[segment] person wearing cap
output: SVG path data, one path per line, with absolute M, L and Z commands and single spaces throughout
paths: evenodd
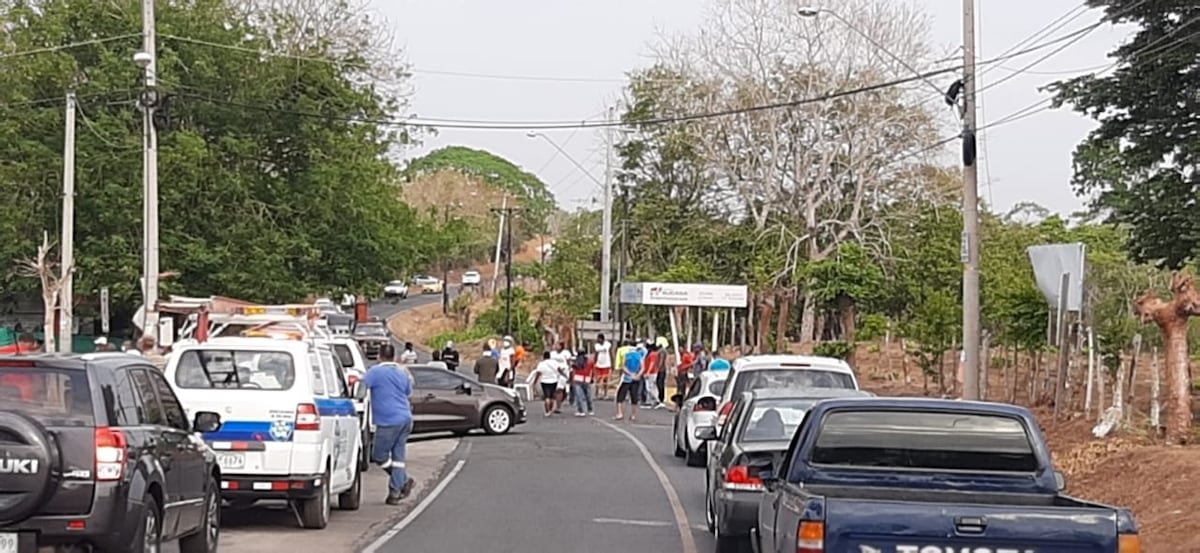
M 103 352 L 115 351 L 115 347 L 109 343 L 108 339 L 104 336 L 100 336 L 95 339 L 93 343 L 96 347 L 96 350 Z
M 460 355 L 453 341 L 447 341 L 444 348 L 441 352 L 441 359 L 447 366 L 449 370 L 456 372 L 460 363 Z
M 498 360 L 498 370 L 497 381 L 502 386 L 512 388 L 515 381 L 515 363 L 514 365 L 515 352 L 512 336 L 505 336 L 503 339 Z

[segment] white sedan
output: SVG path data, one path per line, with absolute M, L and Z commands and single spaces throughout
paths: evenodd
M 407 284 L 401 280 L 395 280 L 386 284 L 384 288 L 384 298 L 398 298 L 403 299 L 407 298 L 409 293 Z
M 729 371 L 703 371 L 698 380 L 691 380 L 688 390 L 684 391 L 680 409 L 676 412 L 673 428 L 673 444 L 675 456 L 686 460 L 688 466 L 705 466 L 707 449 L 706 442 L 695 437 L 694 432 L 697 427 L 714 425 L 717 417 L 717 405 L 724 390 Z
M 477 286 L 481 284 L 481 274 L 477 271 L 467 271 L 462 274 L 461 284 L 465 286 Z

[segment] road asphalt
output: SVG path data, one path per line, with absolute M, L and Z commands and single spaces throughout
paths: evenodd
M 703 469 L 687 467 L 671 453 L 671 412 L 642 410 L 637 422 L 611 420 L 616 411 L 612 401 L 597 405 L 596 417 L 576 418 L 568 411 L 545 419 L 539 405 L 530 405 L 531 421 L 505 436 L 472 435 L 464 440 L 461 467 L 451 471 L 426 501 L 426 508 L 387 538 L 365 548 L 364 553 L 487 551 L 491 553 L 522 553 L 556 551 L 610 553 L 614 551 L 640 551 L 696 553 L 713 549 L 712 539 L 704 527 Z M 670 496 L 678 499 L 685 539 Z M 650 460 L 642 453 L 639 442 L 647 450 Z

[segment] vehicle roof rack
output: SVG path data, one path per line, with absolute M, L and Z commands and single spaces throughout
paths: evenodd
M 326 322 L 322 320 L 319 306 L 304 304 L 261 305 L 250 304 L 231 306 L 218 312 L 211 311 L 209 305 L 199 305 L 197 312 L 189 315 L 188 321 L 181 330 L 181 339 L 202 342 L 211 337 L 221 336 L 232 326 L 251 327 L 241 332 L 241 336 L 301 340 L 325 339 L 333 336 Z

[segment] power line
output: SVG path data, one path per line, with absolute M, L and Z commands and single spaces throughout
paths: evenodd
M 1065 26 L 1072 21 L 1083 15 L 1087 7 L 1087 3 L 1081 3 L 1052 21 L 1022 40 L 1012 46 L 998 57 L 1003 57 L 1029 43 L 1043 36 L 1052 33 Z M 1077 31 L 1062 38 L 1063 41 L 1077 33 L 1086 31 L 1086 28 Z M 980 74 L 985 74 L 989 71 L 985 70 Z
M 0 60 L 22 57 L 44 53 L 57 52 L 76 48 L 84 46 L 96 45 L 143 36 L 139 33 L 133 33 L 103 38 L 93 39 L 60 45 L 8 53 L 0 53 Z

